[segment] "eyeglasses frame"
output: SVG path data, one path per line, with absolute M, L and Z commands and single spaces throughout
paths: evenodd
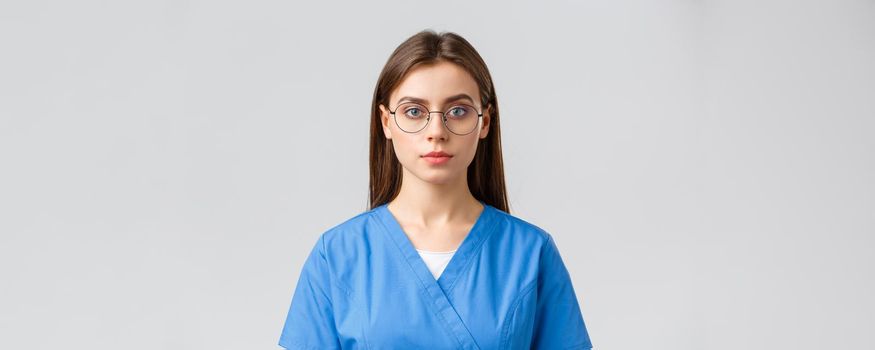
M 432 111 L 422 104 L 414 102 L 404 102 L 410 104 L 414 104 L 423 107 L 427 112 L 426 122 L 422 128 L 412 132 L 404 130 L 398 123 L 396 116 L 396 112 L 402 103 L 400 103 L 394 110 L 388 109 L 399 129 L 404 132 L 414 134 L 424 130 L 430 122 L 432 113 L 441 113 L 441 117 L 444 127 L 453 134 L 461 136 L 467 135 L 473 132 L 477 129 L 476 125 L 480 125 L 481 120 L 483 116 L 482 110 L 479 112 L 475 106 L 463 103 L 460 103 L 453 106 L 454 107 L 459 105 L 468 106 L 477 111 L 478 119 L 477 123 L 472 130 L 464 134 L 458 134 L 450 129 L 447 124 L 447 114 L 452 108 L 446 111 Z

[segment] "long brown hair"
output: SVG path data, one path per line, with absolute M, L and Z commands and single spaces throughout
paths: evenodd
M 388 59 L 380 74 L 374 91 L 371 115 L 370 150 L 370 184 L 369 188 L 370 210 L 394 199 L 400 191 L 402 176 L 402 167 L 395 155 L 391 140 L 386 138 L 382 130 L 380 104 L 389 105 L 389 95 L 400 83 L 409 71 L 419 65 L 433 63 L 443 60 L 457 64 L 471 74 L 478 85 L 483 108 L 489 108 L 490 126 L 489 135 L 479 140 L 474 158 L 467 171 L 468 188 L 474 197 L 498 209 L 509 213 L 505 184 L 501 146 L 498 105 L 492 78 L 485 63 L 479 54 L 470 43 L 458 34 L 451 32 L 436 33 L 428 28 L 412 36 L 399 45 Z

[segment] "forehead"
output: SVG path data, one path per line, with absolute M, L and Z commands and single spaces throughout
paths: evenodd
M 473 77 L 461 67 L 453 63 L 445 61 L 440 61 L 433 64 L 419 66 L 409 71 L 390 96 L 390 103 L 395 104 L 401 97 L 413 97 L 426 100 L 432 104 L 441 104 L 446 98 L 465 93 L 475 99 L 474 103 L 478 103 L 480 98 L 478 86 Z

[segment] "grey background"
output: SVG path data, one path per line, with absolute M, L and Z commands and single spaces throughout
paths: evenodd
M 600 349 L 875 349 L 875 137 L 875 1 L 613 1 L 516 3 L 429 2 L 149 1 L 130 2 L 0 1 L 0 349 L 273 349 L 278 339 L 300 267 L 320 232 L 366 209 L 368 113 L 376 77 L 391 51 L 405 38 L 424 28 L 455 31 L 470 40 L 488 63 L 498 90 L 511 212 L 553 233 L 571 274 L 594 345 Z

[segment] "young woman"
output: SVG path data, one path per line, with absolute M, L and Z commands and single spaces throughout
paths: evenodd
M 587 349 L 592 347 L 569 275 L 550 233 L 509 213 L 504 182 L 497 99 L 491 76 L 482 58 L 467 41 L 455 33 L 425 30 L 409 38 L 392 53 L 379 77 L 373 97 L 370 140 L 370 209 L 329 229 L 320 236 L 303 266 L 278 345 L 291 349 Z

